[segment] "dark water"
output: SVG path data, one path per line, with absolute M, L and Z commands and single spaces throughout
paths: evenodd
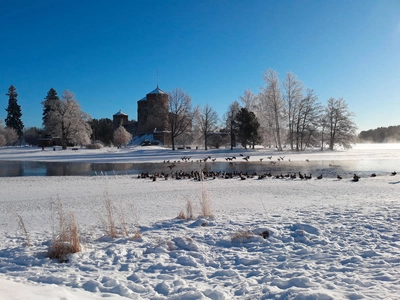
M 283 162 L 273 165 L 268 162 L 235 162 L 231 164 L 227 162 L 205 162 L 207 163 L 185 162 L 175 163 L 175 167 L 169 168 L 171 164 L 157 163 L 87 163 L 65 162 L 35 162 L 13 161 L 0 161 L 0 177 L 37 176 L 74 176 L 121 175 L 123 174 L 134 175 L 144 172 L 154 173 L 155 172 L 162 172 L 167 173 L 173 171 L 182 171 L 187 172 L 203 170 L 212 171 L 240 172 L 259 173 L 270 172 L 274 175 L 302 172 L 303 173 L 317 175 L 322 174 L 326 177 L 336 177 L 337 174 L 351 176 L 354 172 L 361 176 L 368 176 L 372 173 L 379 175 L 384 175 L 394 171 L 400 172 L 400 165 L 389 160 L 381 160 L 377 161 L 367 160 L 361 160 L 359 161 L 337 161 Z

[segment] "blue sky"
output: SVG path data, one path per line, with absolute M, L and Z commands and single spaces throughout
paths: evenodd
M 146 1 L 121 0 L 115 1 L 14 0 L 2 2 L 0 13 L 0 92 L 0 105 L 3 109 L 0 118 L 4 120 L 8 103 L 7 90 L 12 83 L 16 88 L 25 126 L 41 126 L 42 101 L 50 88 L 55 88 L 60 96 L 65 89 L 73 91 L 83 110 L 95 118 L 109 118 L 121 108 L 132 119 L 136 119 L 137 101 L 155 88 L 158 80 L 159 87 L 166 92 L 179 86 L 192 96 L 193 105 L 210 104 L 222 118 L 229 105 L 249 88 L 256 94 L 264 84 L 262 78 L 264 70 L 275 69 L 282 81 L 289 70 L 298 76 L 306 87 L 314 89 L 323 105 L 331 97 L 343 97 L 356 115 L 354 119 L 360 130 L 400 124 L 400 0 L 306 1 L 243 1 L 180 0 Z

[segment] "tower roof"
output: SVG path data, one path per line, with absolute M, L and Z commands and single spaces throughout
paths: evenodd
M 167 94 L 161 90 L 161 88 L 160 90 L 158 86 L 157 85 L 156 89 L 155 89 L 149 93 L 147 94 Z
M 123 113 L 121 109 L 120 108 L 119 112 L 116 113 L 112 116 L 119 116 L 123 115 L 124 116 L 129 116 L 127 114 Z

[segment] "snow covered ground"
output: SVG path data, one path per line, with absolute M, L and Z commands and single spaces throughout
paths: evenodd
M 74 177 L 0 177 L 0 299 L 239 299 L 400 299 L 400 174 L 394 176 L 387 172 L 374 177 L 364 176 L 357 182 L 353 182 L 351 176 L 341 179 L 327 177 L 307 180 L 284 178 L 235 177 L 230 179 L 217 178 L 198 181 L 191 179 L 142 179 L 129 175 Z M 171 151 L 156 147 L 135 147 L 126 149 L 44 151 L 34 148 L 0 148 L 0 160 L 73 161 L 155 162 L 180 160 L 184 153 L 196 159 L 210 155 L 220 160 L 233 154 L 228 150 L 199 150 Z M 306 160 L 379 160 L 392 162 L 393 170 L 400 170 L 400 144 L 384 145 L 359 145 L 348 151 L 308 151 L 304 153 L 283 152 L 279 153 L 266 149 L 239 151 L 233 153 L 249 155 L 254 162 L 271 155 L 276 162 L 279 156 L 307 164 Z M 85 250 L 69 256 L 69 262 L 61 263 L 47 258 L 47 251 L 52 239 L 54 203 L 63 203 L 64 210 L 75 212 Z M 130 235 L 113 238 L 106 236 L 100 218 L 106 215 L 105 202 L 106 198 L 125 212 Z M 184 211 L 188 200 L 193 204 L 196 218 L 183 220 L 177 218 L 180 211 Z M 213 217 L 201 217 L 201 199 L 210 200 Z M 28 231 L 32 246 L 28 247 L 16 214 L 21 216 Z M 137 225 L 142 237 L 132 238 Z M 263 238 L 260 233 L 269 232 L 269 237 Z

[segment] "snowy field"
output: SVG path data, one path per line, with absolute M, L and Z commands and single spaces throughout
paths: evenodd
M 306 179 L 246 177 L 244 181 L 238 176 L 228 179 L 218 176 L 200 181 L 189 179 L 139 179 L 135 176 L 125 175 L 74 177 L 0 177 L 0 299 L 183 299 L 400 299 L 400 173 L 394 176 L 389 172 L 373 177 L 363 176 L 355 183 L 350 176 L 341 180 L 329 177 Z M 0 160 L 116 162 L 144 162 L 179 161 L 183 155 L 191 156 L 195 160 L 209 156 L 222 161 L 225 157 L 242 154 L 250 156 L 250 160 L 277 161 L 278 156 L 285 156 L 284 161 L 300 162 L 313 161 L 379 160 L 392 162 L 393 170 L 400 171 L 400 144 L 378 145 L 359 144 L 350 150 L 293 152 L 287 151 L 278 153 L 271 150 L 198 150 L 172 151 L 157 147 L 136 147 L 124 149 L 45 151 L 35 148 L 0 148 Z M 60 263 L 47 257 L 47 252 L 52 240 L 54 207 L 60 201 L 65 210 L 74 212 L 78 223 L 84 251 L 68 256 L 68 262 Z M 106 198 L 125 212 L 130 235 L 113 238 L 106 235 L 100 218 L 106 215 Z M 195 219 L 177 219 L 179 212 L 184 211 L 188 200 L 193 204 Z M 201 217 L 201 199 L 209 200 L 213 217 Z M 28 247 L 24 233 L 18 222 L 17 214 L 22 217 L 32 245 Z M 136 226 L 140 229 L 140 238 L 133 238 Z M 269 232 L 269 237 L 261 237 L 262 232 Z

